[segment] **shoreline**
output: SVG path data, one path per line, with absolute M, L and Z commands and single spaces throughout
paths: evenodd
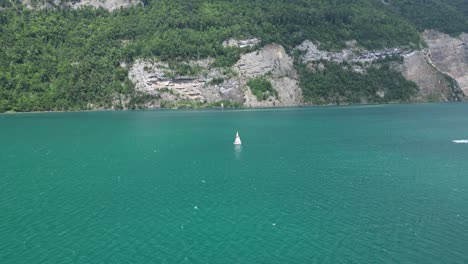
M 33 114 L 58 113 L 71 113 L 94 112 L 117 112 L 140 111 L 181 110 L 212 110 L 216 109 L 221 110 L 227 110 L 266 109 L 277 109 L 300 108 L 308 108 L 331 107 L 342 107 L 365 106 L 390 105 L 402 105 L 431 104 L 448 104 L 467 103 L 467 101 L 450 101 L 448 102 L 394 102 L 384 103 L 352 104 L 331 104 L 323 105 L 305 104 L 286 106 L 260 107 L 223 107 L 225 108 L 217 107 L 210 107 L 178 108 L 165 108 L 131 109 L 104 109 L 82 110 L 76 110 L 66 111 L 62 110 L 56 111 L 34 111 L 24 112 L 8 111 L 0 114 L 1 115 Z

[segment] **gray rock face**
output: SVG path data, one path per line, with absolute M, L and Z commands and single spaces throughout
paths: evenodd
M 429 52 L 428 57 L 430 61 L 437 69 L 453 78 L 457 81 L 460 88 L 465 94 L 468 95 L 468 33 L 463 33 L 458 37 L 454 38 L 446 34 L 431 30 L 429 30 L 424 32 L 423 36 L 428 46 Z
M 139 4 L 143 5 L 143 3 L 139 0 L 81 0 L 71 5 L 71 7 L 76 9 L 85 6 L 91 6 L 97 8 L 101 7 L 110 11 L 119 10 L 117 9 L 125 8 L 138 5 Z
M 253 107 L 291 106 L 303 104 L 302 92 L 298 85 L 298 76 L 294 68 L 293 60 L 280 45 L 270 44 L 259 50 L 242 55 L 240 59 L 231 69 L 227 69 L 230 74 L 226 74 L 226 69 L 213 68 L 209 66 L 213 60 L 192 61 L 187 63 L 191 65 L 196 65 L 202 69 L 198 76 L 174 76 L 166 63 L 143 60 L 139 60 L 134 63 L 129 72 L 129 77 L 135 85 L 137 91 L 148 94 L 157 95 L 164 101 L 174 102 L 180 100 L 204 102 L 228 101 L 244 103 L 245 106 Z M 413 81 L 419 86 L 420 90 L 416 100 L 422 101 L 435 100 L 450 101 L 463 99 L 463 93 L 447 76 L 452 77 L 468 95 L 468 34 L 462 34 L 457 38 L 453 38 L 445 34 L 433 31 L 425 31 L 424 36 L 428 44 L 428 49 L 417 51 L 411 51 L 400 49 L 387 49 L 372 51 L 365 50 L 357 47 L 355 40 L 347 43 L 348 48 L 342 50 L 338 52 L 331 52 L 320 50 L 317 45 L 310 41 L 305 41 L 295 49 L 303 52 L 300 60 L 319 72 L 323 66 L 320 61 L 325 60 L 341 63 L 346 62 L 352 64 L 350 70 L 364 75 L 370 65 L 379 66 L 374 62 L 390 56 L 398 56 L 403 57 L 403 63 L 395 61 L 390 64 L 392 68 L 401 72 L 406 79 Z M 249 80 L 261 77 L 269 80 L 279 95 L 270 97 L 263 101 L 258 101 L 251 91 L 247 84 Z M 239 41 L 233 41 L 224 45 L 235 45 L 239 47 Z
M 270 74 L 274 77 L 278 77 L 289 76 L 295 78 L 296 74 L 293 65 L 293 60 L 285 51 L 281 45 L 271 44 L 260 50 L 242 55 L 241 58 L 234 66 L 237 70 L 242 78 L 248 79 L 268 74 Z
M 283 47 L 279 45 L 271 44 L 258 51 L 242 55 L 240 60 L 232 67 L 231 72 L 236 72 L 238 76 L 223 74 L 222 69 L 209 67 L 211 60 L 189 62 L 189 64 L 200 66 L 202 70 L 199 76 L 182 76 L 168 77 L 168 73 L 171 71 L 166 63 L 143 60 L 139 60 L 134 63 L 129 71 L 129 78 L 135 85 L 136 90 L 142 93 L 160 96 L 162 100 L 172 102 L 180 100 L 186 100 L 210 103 L 223 100 L 243 103 L 247 106 L 252 107 L 283 106 L 299 105 L 302 101 L 302 94 L 297 82 L 297 75 L 293 66 L 293 60 L 286 53 Z M 278 98 L 272 97 L 267 100 L 259 102 L 246 85 L 248 80 L 259 77 L 267 78 L 278 93 Z
M 331 52 L 320 50 L 318 46 L 311 41 L 310 40 L 306 40 L 294 49 L 305 52 L 301 57 L 301 60 L 305 63 L 323 60 L 331 61 L 339 63 L 345 62 L 358 63 L 370 63 L 377 60 L 382 59 L 389 57 L 396 56 L 402 56 L 411 52 L 412 51 L 404 50 L 399 48 L 376 50 L 371 51 L 356 47 L 356 41 L 349 41 L 345 44 L 349 47 L 338 52 Z
M 403 65 L 404 67 L 402 72 L 405 78 L 414 82 L 417 84 L 420 90 L 417 98 L 422 101 L 427 101 L 431 96 L 441 101 L 449 101 L 453 97 L 453 93 L 448 82 L 443 74 L 428 63 L 426 52 L 422 51 L 416 51 L 405 56 Z
M 86 6 L 89 6 L 97 8 L 101 7 L 107 10 L 112 11 L 132 6 L 139 5 L 139 4 L 143 5 L 142 0 L 81 0 L 64 4 L 64 6 L 69 7 L 76 9 Z M 41 2 L 43 3 L 33 5 L 30 0 L 20 0 L 25 7 L 29 9 L 42 9 L 51 8 L 61 5 L 60 0 L 55 0 L 47 1 Z
M 239 40 L 235 39 L 231 39 L 227 40 L 222 43 L 223 47 L 233 47 L 242 48 L 249 47 L 253 47 L 260 43 L 260 39 L 256 38 L 252 38 L 252 39 Z
M 403 65 L 392 65 L 393 69 L 401 71 L 405 78 L 414 82 L 419 86 L 420 91 L 416 99 L 423 101 L 431 100 L 454 101 L 462 100 L 462 96 L 459 89 L 449 82 L 444 73 L 456 80 L 464 92 L 468 94 L 468 55 L 467 48 L 468 34 L 463 34 L 456 38 L 452 38 L 445 34 L 434 31 L 425 31 L 424 37 L 429 46 L 427 50 L 415 51 L 405 50 L 397 48 L 370 51 L 356 47 L 354 42 L 347 42 L 348 48 L 337 52 L 331 52 L 320 50 L 317 45 L 307 40 L 295 48 L 303 52 L 301 59 L 303 63 L 311 63 L 323 60 L 339 63 L 345 62 L 353 64 L 352 68 L 354 72 L 361 73 L 366 73 L 366 68 L 377 60 L 395 56 L 399 57 L 403 57 Z
M 220 73 L 219 69 L 209 69 L 208 66 L 210 62 L 205 60 L 205 61 L 190 62 L 190 64 L 202 67 L 202 73 L 198 76 L 183 76 L 169 77 L 167 76 L 171 71 L 166 63 L 141 60 L 137 60 L 132 66 L 129 72 L 129 78 L 135 85 L 136 90 L 139 92 L 152 95 L 159 95 L 163 100 L 171 102 L 181 100 L 185 100 L 199 102 L 214 102 L 223 100 L 236 101 L 243 101 L 242 96 L 239 89 L 239 85 L 237 79 L 229 79 Z M 224 80 L 219 84 L 213 84 L 213 80 L 218 79 Z
M 301 56 L 302 62 L 306 63 L 309 62 L 323 60 L 338 62 L 342 62 L 345 60 L 350 60 L 353 55 L 353 51 L 350 49 L 343 50 L 335 53 L 322 50 L 319 49 L 318 45 L 314 44 L 311 40 L 306 40 L 294 49 L 296 49 L 305 53 Z
M 34 3 L 30 1 L 32 0 L 20 0 L 21 4 L 28 9 L 37 9 L 39 10 L 44 9 L 53 8 L 54 4 L 56 6 L 60 4 L 60 0 L 55 0 L 39 3 Z
M 263 49 L 243 55 L 239 61 L 234 66 L 239 74 L 241 87 L 245 87 L 245 105 L 249 107 L 287 106 L 298 105 L 302 103 L 302 92 L 297 83 L 297 74 L 293 65 L 293 60 L 285 51 L 281 45 L 273 44 L 264 47 Z M 258 77 L 265 77 L 271 82 L 273 87 L 278 93 L 278 98 L 272 97 L 265 101 L 258 101 L 256 97 L 252 94 L 246 85 L 249 80 Z
M 154 62 L 142 60 L 137 60 L 132 66 L 129 71 L 129 78 L 135 85 L 135 89 L 138 91 L 150 94 L 157 94 L 159 88 L 154 84 L 164 81 L 164 71 L 167 67 L 167 64 L 158 62 Z

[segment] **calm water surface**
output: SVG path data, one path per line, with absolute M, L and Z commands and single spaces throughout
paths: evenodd
M 254 263 L 277 264 L 330 263 L 468 263 L 468 144 L 455 144 L 451 140 L 468 138 L 468 104 L 421 104 L 417 105 L 396 105 L 260 110 L 152 111 L 63 113 L 0 115 L 0 263 L 194 263 L 207 264 Z M 244 144 L 237 149 L 232 143 L 237 129 Z

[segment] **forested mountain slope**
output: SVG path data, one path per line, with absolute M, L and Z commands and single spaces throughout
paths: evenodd
M 227 104 L 256 106 L 343 103 L 356 103 L 441 100 L 460 100 L 464 97 L 457 82 L 466 76 L 451 76 L 450 66 L 440 70 L 435 60 L 430 64 L 440 76 L 433 79 L 443 86 L 424 90 L 415 78 L 411 78 L 411 65 L 406 58 L 418 55 L 429 63 L 430 51 L 422 32 L 427 29 L 442 31 L 461 41 L 461 52 L 466 52 L 466 43 L 461 33 L 468 31 L 468 3 L 461 0 L 353 0 L 330 1 L 310 0 L 219 0 L 148 0 L 138 1 L 116 0 L 97 1 L 0 0 L 0 111 L 78 110 L 82 109 L 197 106 Z M 328 56 L 304 56 L 314 49 Z M 259 59 L 269 62 L 261 67 L 251 64 Z M 331 54 L 348 54 L 336 60 Z M 284 70 L 284 64 L 290 65 L 291 70 Z

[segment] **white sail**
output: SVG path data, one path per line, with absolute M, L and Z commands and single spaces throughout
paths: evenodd
M 234 143 L 235 145 L 239 145 L 242 144 L 241 141 L 240 136 L 239 138 L 239 134 L 237 131 L 236 136 Z

